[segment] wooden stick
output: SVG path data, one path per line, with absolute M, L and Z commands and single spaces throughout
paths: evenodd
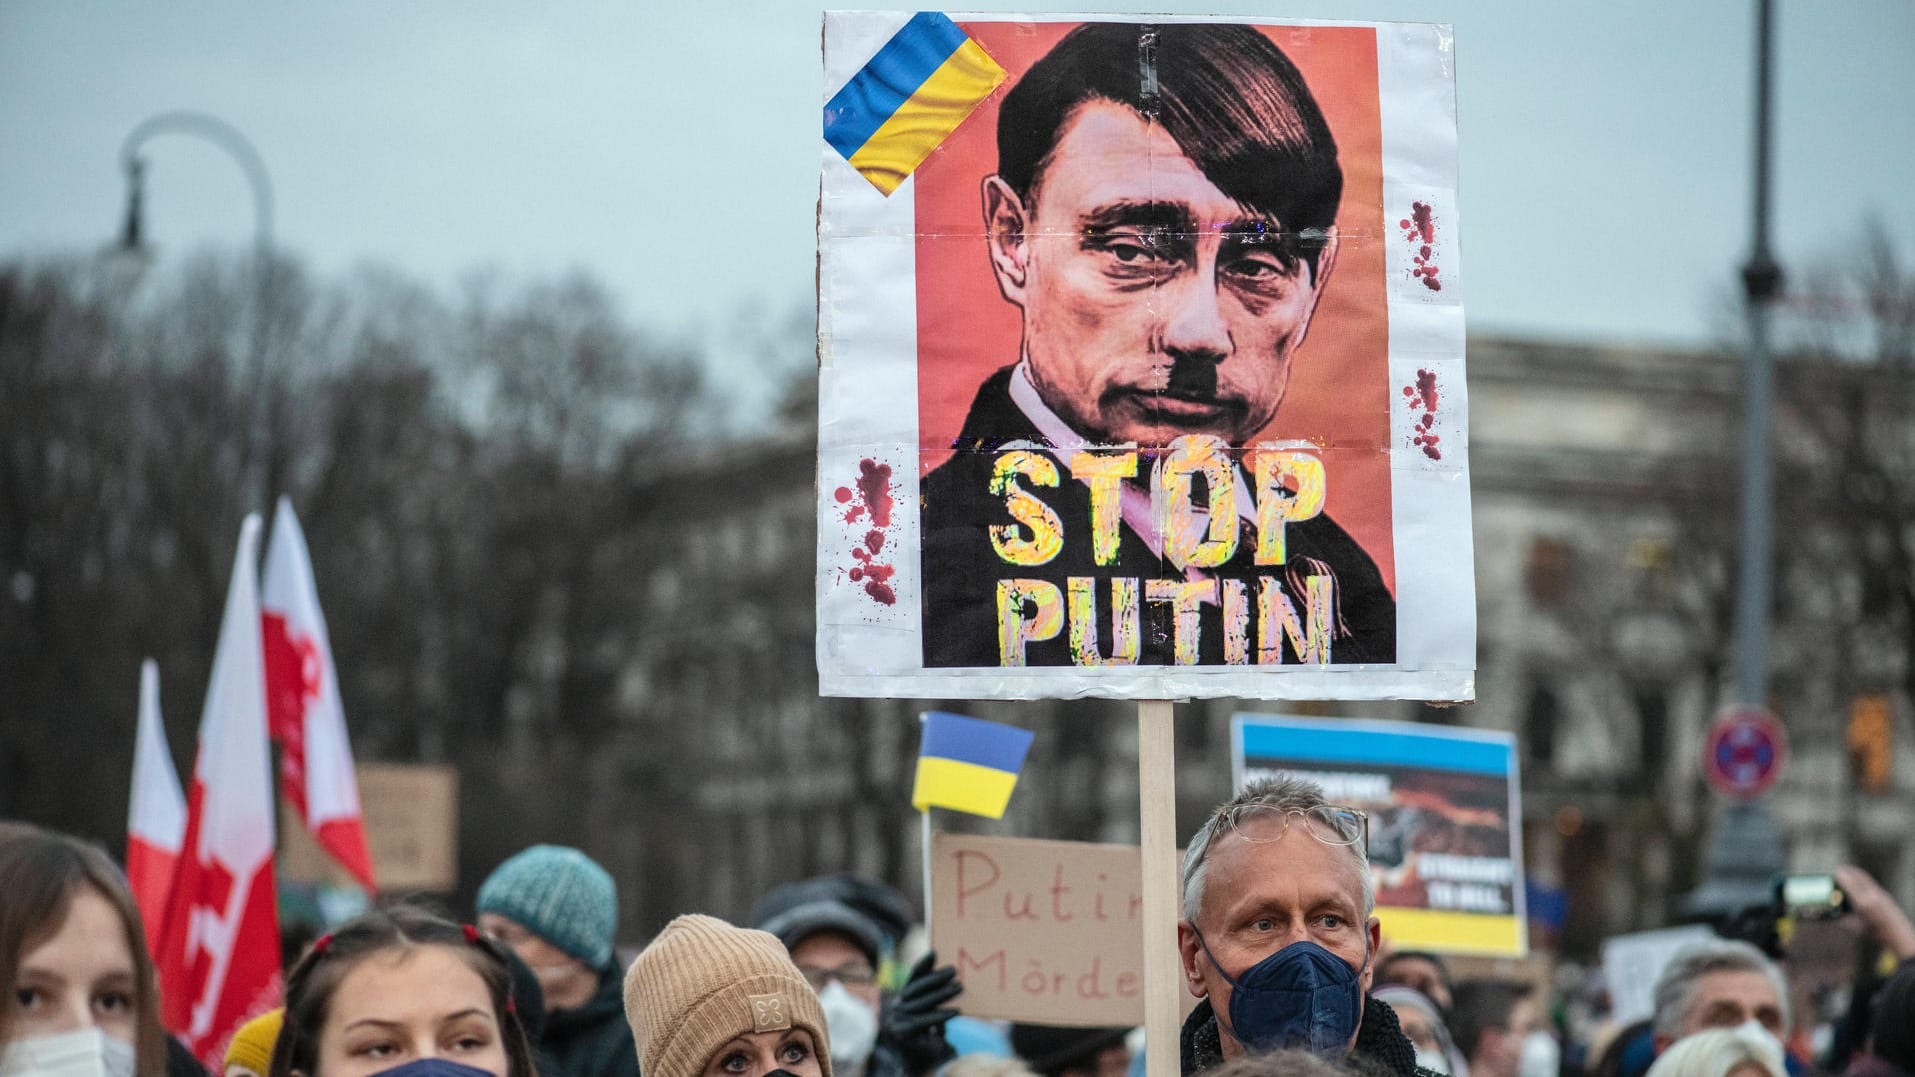
M 1176 855 L 1173 708 L 1168 700 L 1146 700 L 1138 702 L 1142 904 L 1146 1046 L 1146 1073 L 1151 1077 L 1175 1077 L 1179 1072 L 1179 1052 L 1182 970 L 1177 938 L 1179 911 Z
M 933 946 L 932 923 L 933 896 L 932 885 L 932 831 L 929 805 L 921 811 L 921 845 L 923 889 L 922 896 L 924 915 L 925 936 L 927 944 Z

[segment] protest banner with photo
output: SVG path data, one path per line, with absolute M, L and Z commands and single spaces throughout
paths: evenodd
M 930 916 L 932 948 L 957 968 L 965 988 L 954 1004 L 969 1017 L 1085 1027 L 1134 1026 L 1145 1021 L 1140 848 L 1136 846 L 939 833 L 932 840 Z M 1180 990 L 1186 1012 L 1197 1000 Z
M 1522 863 L 1520 787 L 1513 734 L 1399 722 L 1237 714 L 1233 720 L 1232 755 L 1236 786 L 1259 778 L 1293 776 L 1319 783 L 1330 801 L 1368 812 L 1367 850 L 1375 888 L 1376 911 L 1385 937 L 1397 948 L 1521 957 L 1528 951 Z
M 824 20 L 824 142 L 818 226 L 820 375 L 818 663 L 825 695 L 1044 697 L 1472 698 L 1475 644 L 1451 40 L 1447 28 L 1422 24 L 1280 23 L 1233 18 L 957 15 L 829 12 Z

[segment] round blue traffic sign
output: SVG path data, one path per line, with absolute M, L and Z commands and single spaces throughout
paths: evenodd
M 1776 718 L 1765 709 L 1745 706 L 1725 710 L 1710 729 L 1704 752 L 1704 771 L 1709 783 L 1723 794 L 1744 799 L 1760 796 L 1774 785 L 1787 758 L 1788 746 L 1785 731 Z

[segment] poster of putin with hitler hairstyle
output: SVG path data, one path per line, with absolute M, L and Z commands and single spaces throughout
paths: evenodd
M 1417 24 L 1268 24 L 1241 19 L 925 14 L 829 13 L 825 20 L 824 147 L 818 223 L 820 384 L 818 664 L 826 694 L 982 697 L 1472 698 L 1474 633 L 1451 39 L 1446 27 Z

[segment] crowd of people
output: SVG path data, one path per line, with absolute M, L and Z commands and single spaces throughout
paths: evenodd
M 373 910 L 315 938 L 286 973 L 283 1002 L 233 1034 L 221 1077 L 902 1077 L 1113 1077 L 1143 1073 L 1142 1030 L 1012 1024 L 960 1016 L 957 970 L 918 948 L 914 908 L 884 883 L 840 874 L 790 883 L 764 896 L 741 927 L 701 913 L 677 916 L 629 961 L 618 953 L 617 881 L 578 849 L 538 844 L 497 865 L 480 888 L 469 920 L 409 901 Z M 1372 1077 L 1910 1077 L 1915 1074 L 1915 926 L 1870 877 L 1849 867 L 1838 875 L 1854 906 L 1853 924 L 1886 958 L 1858 972 L 1847 1008 L 1831 1020 L 1797 1011 L 1784 967 L 1753 943 L 1721 937 L 1675 953 L 1653 986 L 1653 1015 L 1624 1025 L 1523 980 L 1455 979 L 1441 954 L 1389 948 L 1376 919 L 1363 813 L 1328 803 L 1316 785 L 1288 779 L 1254 782 L 1212 813 L 1187 844 L 1179 941 L 1183 982 L 1196 1000 L 1180 1032 L 1181 1074 L 1195 1076 L 1363 1074 Z M 0 1011 L 0 1075 L 203 1077 L 206 1069 L 162 1026 L 159 987 L 141 918 L 120 868 L 98 846 L 25 824 L 0 822 L 0 978 L 13 986 Z

